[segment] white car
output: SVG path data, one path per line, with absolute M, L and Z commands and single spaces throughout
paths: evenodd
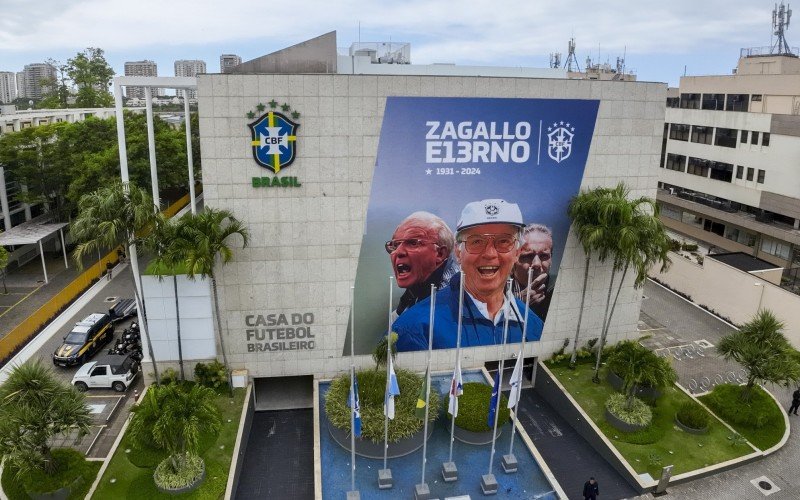
M 97 360 L 86 363 L 79 368 L 70 383 L 82 392 L 92 388 L 110 388 L 118 392 L 125 392 L 133 382 L 139 370 L 139 363 L 130 356 L 122 355 L 102 355 Z

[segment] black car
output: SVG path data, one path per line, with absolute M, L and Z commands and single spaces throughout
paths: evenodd
M 53 353 L 53 364 L 60 366 L 70 366 L 83 364 L 93 355 L 99 351 L 107 344 L 112 341 L 114 334 L 114 328 L 111 317 L 107 314 L 99 313 L 93 313 L 80 322 L 76 323 L 68 335 L 64 337 L 64 343 Z

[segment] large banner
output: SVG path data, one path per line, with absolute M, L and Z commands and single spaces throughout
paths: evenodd
M 355 284 L 355 354 L 370 354 L 393 322 L 400 351 L 426 349 L 432 284 L 437 288 L 434 348 L 455 348 L 461 267 L 466 291 L 462 316 L 462 347 L 502 343 L 503 322 L 488 298 L 485 305 L 480 299 L 495 284 L 513 306 L 508 335 L 509 343 L 522 340 L 521 320 L 530 305 L 527 339 L 538 340 L 546 317 L 570 224 L 567 214 L 568 201 L 578 192 L 592 139 L 599 100 L 396 97 L 387 98 Z M 515 220 L 517 205 L 525 227 L 520 237 L 515 226 L 491 222 Z M 466 215 L 461 227 L 474 223 L 455 240 L 462 212 Z M 353 324 L 349 326 L 343 354 L 348 354 Z M 532 268 L 531 294 L 527 294 L 528 269 Z M 389 304 L 390 276 L 393 276 L 393 304 Z M 511 290 L 504 288 L 508 277 L 514 278 Z

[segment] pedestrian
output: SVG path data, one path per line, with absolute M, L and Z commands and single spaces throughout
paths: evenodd
M 797 411 L 800 406 L 800 388 L 799 388 L 793 392 L 792 399 L 792 403 L 788 411 L 789 415 L 790 414 L 798 415 Z
M 583 492 L 583 496 L 585 500 L 596 500 L 599 493 L 599 486 L 597 482 L 594 477 L 590 477 L 588 481 L 584 485 Z
M 117 249 L 117 254 L 119 262 L 121 263 L 125 262 L 126 255 L 122 247 L 121 247 Z
M 109 260 L 106 264 L 107 276 L 107 280 L 110 281 L 111 281 L 112 277 L 112 271 L 114 266 L 112 262 L 110 261 Z

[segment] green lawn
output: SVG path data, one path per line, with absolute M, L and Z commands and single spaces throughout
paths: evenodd
M 233 399 L 229 398 L 227 389 L 217 396 L 216 401 L 222 413 L 223 428 L 219 435 L 204 435 L 200 443 L 200 454 L 205 461 L 206 477 L 198 489 L 190 493 L 179 495 L 169 495 L 159 492 L 156 488 L 152 475 L 157 464 L 167 455 L 163 452 L 156 450 L 144 450 L 134 447 L 126 435 L 122 440 L 102 478 L 92 498 L 97 499 L 126 499 L 185 498 L 215 500 L 223 497 L 226 486 L 245 393 L 245 389 L 235 389 Z
M 785 434 L 785 422 L 783 416 L 784 411 L 760 386 L 754 386 L 750 400 L 746 402 L 740 399 L 742 388 L 736 385 L 724 384 L 714 388 L 713 392 L 698 398 L 723 419 L 740 434 L 753 444 L 762 450 L 766 450 L 777 444 Z M 755 422 L 760 422 L 761 426 L 751 425 Z
M 649 472 L 654 478 L 660 477 L 661 466 L 673 464 L 672 474 L 676 475 L 752 453 L 753 449 L 744 443 L 735 443 L 731 438 L 732 432 L 712 417 L 708 433 L 704 435 L 689 434 L 679 429 L 674 422 L 675 415 L 680 405 L 691 398 L 674 386 L 666 389 L 653 409 L 653 423 L 647 429 L 634 433 L 625 433 L 617 430 L 605 421 L 605 401 L 614 391 L 605 380 L 605 372 L 601 371 L 602 384 L 592 383 L 593 365 L 579 364 L 574 371 L 565 366 L 548 367 L 572 396 L 625 458 L 637 473 Z
M 31 498 L 26 491 L 54 491 L 71 484 L 70 500 L 80 500 L 85 497 L 94 481 L 101 466 L 101 461 L 86 461 L 82 453 L 69 449 L 53 449 L 52 454 L 58 465 L 60 472 L 49 476 L 42 471 L 38 471 L 25 478 L 21 483 L 16 477 L 16 470 L 9 466 L 4 467 L 2 478 L 2 487 L 9 500 L 27 500 Z

